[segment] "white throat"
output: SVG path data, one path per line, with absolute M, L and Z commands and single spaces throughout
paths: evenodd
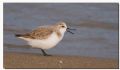
M 66 31 L 66 29 L 60 29 L 60 32 L 63 36 Z

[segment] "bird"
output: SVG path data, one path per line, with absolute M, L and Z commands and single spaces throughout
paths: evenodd
M 61 22 L 57 22 L 57 23 L 52 25 L 48 25 L 40 26 L 34 29 L 30 32 L 22 34 L 15 34 L 15 38 L 16 37 L 23 40 L 27 42 L 28 44 L 29 45 L 33 48 L 40 48 L 42 52 L 43 55 L 46 56 L 51 56 L 44 51 L 52 48 L 56 46 L 63 38 L 66 31 L 72 34 L 75 34 L 69 30 L 73 30 L 69 28 L 68 28 L 65 22 L 63 21 L 59 21 Z

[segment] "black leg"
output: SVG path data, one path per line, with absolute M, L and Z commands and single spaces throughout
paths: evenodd
M 42 48 L 41 50 L 44 56 L 51 56 L 49 55 L 48 55 Z

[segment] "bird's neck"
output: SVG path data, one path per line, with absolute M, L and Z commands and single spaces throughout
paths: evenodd
M 62 39 L 64 35 L 64 33 L 62 33 L 59 31 L 57 31 L 56 34 L 58 38 Z

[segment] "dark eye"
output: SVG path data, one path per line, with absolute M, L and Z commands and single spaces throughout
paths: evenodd
M 63 29 L 65 26 L 62 26 Z

